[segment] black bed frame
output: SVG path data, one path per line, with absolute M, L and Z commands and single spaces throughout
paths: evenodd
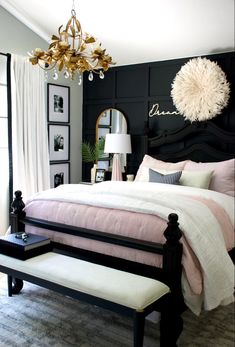
M 36 227 L 54 230 L 58 232 L 63 232 L 91 239 L 120 245 L 153 253 L 161 254 L 163 257 L 163 264 L 162 268 L 158 268 L 97 253 L 75 248 L 57 243 L 53 243 L 54 251 L 64 254 L 98 263 L 126 271 L 135 273 L 160 280 L 170 286 L 173 298 L 171 310 L 177 315 L 178 325 L 172 331 L 176 341 L 183 328 L 183 323 L 181 318 L 181 314 L 186 308 L 182 295 L 181 282 L 182 266 L 181 268 L 182 247 L 180 240 L 182 234 L 179 227 L 178 218 L 177 214 L 170 214 L 166 229 L 164 233 L 166 240 L 165 244 L 155 244 L 151 242 L 142 241 L 121 236 L 101 232 L 94 230 L 90 230 L 32 218 L 25 216 L 21 192 L 17 190 L 15 199 L 12 205 L 13 211 L 10 216 L 11 222 L 12 232 L 19 232 L 24 231 L 25 224 Z M 235 147 L 235 133 L 231 133 L 223 130 L 210 122 L 188 124 L 186 122 L 184 127 L 176 131 L 162 133 L 155 137 L 151 138 L 145 137 L 144 145 L 146 153 L 160 160 L 175 162 L 187 159 L 204 162 L 221 161 L 230 159 L 234 157 Z M 16 293 L 20 291 L 23 285 L 21 280 L 14 279 L 13 293 Z M 235 259 L 235 253 L 233 249 L 231 256 Z M 220 148 L 216 145 L 220 144 Z
M 159 300 L 157 310 L 162 313 L 161 318 L 160 325 L 161 347 L 176 347 L 177 340 L 183 329 L 183 321 L 180 314 L 186 309 L 182 295 L 181 284 L 182 267 L 181 263 L 182 255 L 182 245 L 179 241 L 182 235 L 182 233 L 179 227 L 178 218 L 177 214 L 172 213 L 168 217 L 167 227 L 164 232 L 166 242 L 162 244 L 139 240 L 128 237 L 73 226 L 26 217 L 24 210 L 24 204 L 21 191 L 16 191 L 14 200 L 12 204 L 13 211 L 10 215 L 11 227 L 11 232 L 22 233 L 25 229 L 25 225 L 29 225 L 40 228 L 53 230 L 59 232 L 65 233 L 103 242 L 120 245 L 125 247 L 162 255 L 163 259 L 162 264 L 162 268 L 158 268 L 106 255 L 52 242 L 53 251 L 62 254 L 92 262 L 129 272 L 152 278 L 157 279 L 166 284 L 170 287 L 171 292 L 167 299 Z M 18 294 L 23 287 L 23 281 L 18 278 L 12 278 L 12 283 L 10 283 L 11 293 Z M 62 289 L 60 292 L 66 294 Z M 87 300 L 87 302 L 94 303 L 91 301 Z M 164 335 L 164 341 L 161 339 Z
M 145 139 L 145 152 L 151 156 L 158 159 L 171 162 L 177 162 L 189 159 L 196 162 L 217 162 L 231 159 L 235 157 L 235 132 L 229 132 L 217 126 L 211 121 L 205 122 L 195 122 L 191 123 L 185 122 L 185 124 L 182 128 L 172 131 L 163 131 L 158 135 L 154 137 Z

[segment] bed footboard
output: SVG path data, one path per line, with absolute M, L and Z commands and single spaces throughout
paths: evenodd
M 89 251 L 87 251 L 60 244 L 53 244 L 54 251 L 101 264 L 111 267 L 117 268 L 124 271 L 136 273 L 140 275 L 157 279 L 163 282 L 169 286 L 172 294 L 171 297 L 172 302 L 169 309 L 174 317 L 174 321 L 180 322 L 171 333 L 174 335 L 176 341 L 183 328 L 183 323 L 181 318 L 181 314 L 186 307 L 184 303 L 181 287 L 181 283 L 182 267 L 181 263 L 182 257 L 182 245 L 180 241 L 182 233 L 179 227 L 178 219 L 178 215 L 173 213 L 169 215 L 167 225 L 164 234 L 167 241 L 163 244 L 140 240 L 124 236 L 107 233 L 96 230 L 86 229 L 69 225 L 47 221 L 39 219 L 27 217 L 24 211 L 25 204 L 22 199 L 22 195 L 21 191 L 16 191 L 14 200 L 12 204 L 13 211 L 10 215 L 11 233 L 20 233 L 25 231 L 25 225 L 30 225 L 36 227 L 70 234 L 94 240 L 113 244 L 161 255 L 163 256 L 162 268 L 158 268 L 151 266 L 138 263 L 131 261 L 104 255 Z M 24 284 L 17 279 L 13 279 L 13 293 L 18 293 Z M 162 317 L 162 324 L 164 321 L 164 317 Z
M 54 245 L 58 252 L 70 254 L 74 256 L 89 260 L 105 264 L 105 261 L 111 267 L 119 268 L 122 270 L 136 273 L 161 280 L 169 286 L 178 299 L 178 302 L 183 303 L 181 287 L 181 278 L 182 268 L 181 264 L 182 252 L 182 245 L 180 241 L 182 233 L 179 227 L 178 218 L 177 214 L 172 213 L 168 217 L 167 227 L 163 233 L 167 241 L 163 244 L 134 239 L 129 237 L 102 232 L 97 230 L 86 229 L 69 225 L 47 221 L 39 219 L 27 217 L 24 211 L 25 204 L 22 199 L 22 195 L 21 191 L 16 191 L 14 200 L 12 204 L 13 211 L 10 215 L 11 229 L 11 233 L 17 233 L 24 232 L 26 224 L 40 228 L 52 230 L 82 237 L 98 241 L 109 243 L 152 253 L 163 255 L 163 268 L 158 268 L 130 261 L 126 261 L 118 258 L 118 260 L 113 257 L 100 255 L 97 253 L 86 251 L 68 246 L 57 244 Z

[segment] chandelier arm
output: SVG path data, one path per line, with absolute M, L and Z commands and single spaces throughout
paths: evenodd
M 99 72 L 98 71 L 93 69 L 94 70 L 89 70 L 92 71 L 94 73 L 99 75 Z M 100 70 L 102 70 L 101 68 Z
M 82 29 L 80 24 L 80 34 L 78 34 L 78 50 L 80 50 L 82 45 L 83 40 L 82 37 L 83 39 L 83 34 Z M 76 17 L 75 18 L 76 20 Z
M 89 62 L 88 61 L 89 66 L 89 70 L 87 71 L 92 71 L 97 74 L 99 74 L 100 70 L 104 71 L 102 70 L 104 70 L 102 66 L 100 68 L 99 65 L 99 60 L 97 59 L 95 59 L 94 62 L 95 65 L 93 65 Z M 87 55 L 82 55 L 82 57 L 86 59 L 86 58 L 88 59 L 91 57 Z M 96 63 L 95 60 L 98 60 Z
M 42 60 L 38 60 L 38 64 L 40 67 L 41 68 L 46 71 L 52 70 L 52 69 L 56 67 L 57 61 L 54 61 L 52 65 Z M 44 65 L 48 64 L 48 66 L 46 67 L 41 65 L 41 62 L 44 62 Z

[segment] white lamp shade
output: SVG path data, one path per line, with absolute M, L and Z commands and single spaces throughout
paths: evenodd
M 106 134 L 105 141 L 104 153 L 131 153 L 131 144 L 130 135 L 128 134 L 114 134 L 110 133 L 112 134 Z

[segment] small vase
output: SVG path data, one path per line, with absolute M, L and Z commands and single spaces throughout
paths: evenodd
M 95 178 L 96 174 L 97 164 L 94 164 L 92 168 L 91 169 L 91 182 L 92 184 L 95 183 Z

